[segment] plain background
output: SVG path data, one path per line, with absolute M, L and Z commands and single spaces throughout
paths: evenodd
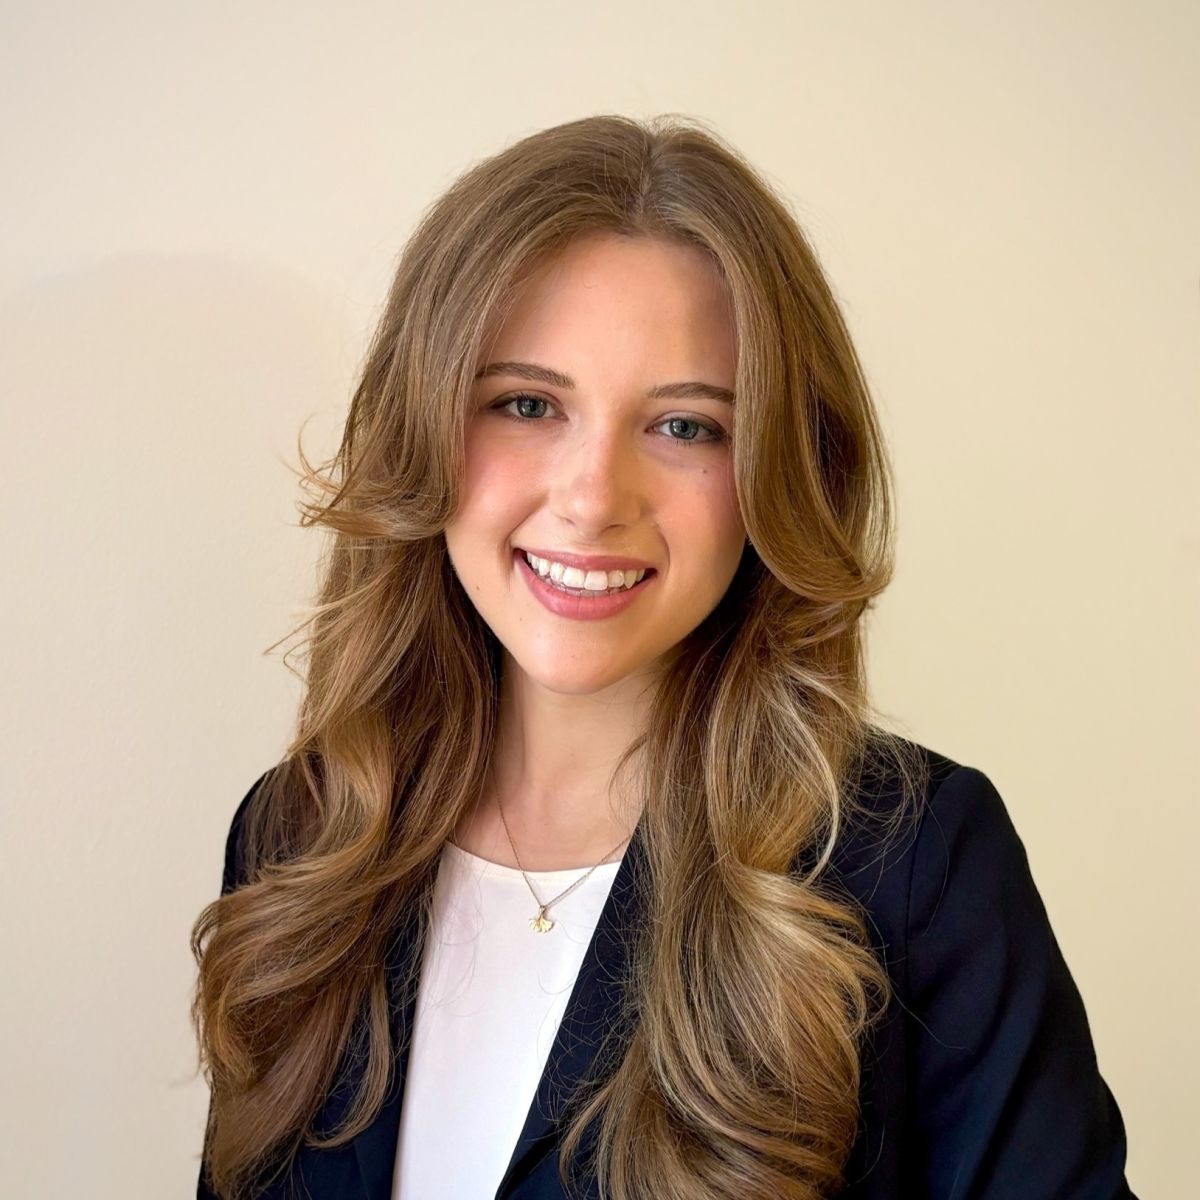
M 708 121 L 790 198 L 841 297 L 886 425 L 899 484 L 899 574 L 871 622 L 871 668 L 876 700 L 900 730 L 990 775 L 1008 804 L 1091 1020 L 1100 1063 L 1128 1121 L 1130 1183 L 1144 1195 L 1179 1195 L 1194 1176 L 1196 1001 L 1197 682 L 1200 173 L 1196 151 L 1200 8 L 1193 3 L 634 3 L 56 4 L 0 6 L 0 125 L 5 168 L 0 353 L 4 505 L 2 1050 L 0 1194 L 27 1197 L 160 1197 L 192 1195 L 207 1098 L 186 1013 L 195 974 L 187 937 L 200 908 L 217 894 L 228 820 L 247 787 L 283 751 L 299 691 L 271 643 L 286 634 L 310 597 L 320 534 L 298 529 L 291 472 L 300 424 L 312 459 L 331 451 L 398 253 L 419 214 L 467 165 L 536 129 L 595 112 L 684 112 Z

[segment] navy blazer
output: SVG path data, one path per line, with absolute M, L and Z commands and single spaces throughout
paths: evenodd
M 888 970 L 895 994 L 862 1053 L 860 1128 L 846 1170 L 845 1200 L 1110 1200 L 1133 1197 L 1125 1178 L 1126 1140 L 1121 1113 L 1098 1068 L 1084 1004 L 1060 951 L 1029 869 L 1026 852 L 995 787 L 983 772 L 921 746 L 932 770 L 928 801 L 905 835 L 882 842 L 869 817 L 884 814 L 897 799 L 896 779 L 886 779 L 861 796 L 867 815 L 840 836 L 830 873 L 866 910 L 872 943 Z M 646 867 L 639 827 L 630 841 L 595 929 L 511 1160 L 495 1192 L 495 1200 L 563 1200 L 556 1153 L 562 1099 L 582 1073 L 617 1002 L 616 981 L 626 950 L 618 931 L 641 918 L 632 882 Z M 315 1200 L 390 1200 L 416 986 L 398 987 L 415 942 L 412 934 L 398 940 L 388 964 L 397 1062 L 387 1100 L 371 1125 L 347 1144 L 327 1151 L 301 1146 L 264 1198 L 310 1195 Z M 345 1111 L 358 1079 L 350 1053 L 317 1118 L 317 1130 L 327 1133 Z M 238 839 L 240 819 L 261 778 L 239 805 L 226 844 L 223 893 L 244 881 Z M 197 1200 L 217 1200 L 200 1173 Z M 586 1196 L 599 1196 L 590 1177 Z

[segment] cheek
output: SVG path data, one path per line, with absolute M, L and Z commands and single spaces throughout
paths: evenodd
M 707 530 L 711 548 L 719 559 L 724 548 L 736 545 L 738 557 L 746 534 L 735 490 L 732 465 L 727 464 L 706 469 L 699 475 L 697 486 L 688 493 L 688 518 L 696 527 Z
M 523 464 L 521 456 L 501 442 L 481 437 L 468 438 L 465 448 L 465 469 L 462 487 L 461 512 L 473 520 L 498 521 L 528 502 L 531 492 L 531 477 L 527 462 Z
M 713 468 L 696 478 L 692 487 L 676 489 L 661 513 L 660 528 L 667 542 L 670 566 L 668 582 L 685 610 L 691 613 L 709 610 L 725 592 L 737 569 L 743 553 L 745 534 L 735 497 L 721 470 Z

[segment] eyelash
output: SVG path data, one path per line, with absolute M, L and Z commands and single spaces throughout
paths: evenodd
M 687 417 L 667 417 L 657 424 L 664 424 L 670 421 L 684 421 L 698 426 L 713 435 L 710 439 L 699 441 L 695 439 L 668 437 L 667 440 L 689 446 L 702 445 L 716 445 L 726 441 L 726 434 L 720 427 L 709 422 Z M 488 409 L 501 411 L 501 415 L 508 419 L 523 423 L 536 423 L 540 418 L 522 417 L 514 413 L 502 411 L 512 404 L 523 399 L 534 400 L 550 404 L 546 398 L 529 393 L 520 392 L 506 397 L 490 405 Z

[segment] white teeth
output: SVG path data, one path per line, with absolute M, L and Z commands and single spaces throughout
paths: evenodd
M 617 588 L 629 588 L 641 580 L 646 573 L 645 569 L 622 571 L 584 570 L 549 560 L 539 558 L 523 551 L 526 560 L 540 576 L 547 577 L 565 587 L 599 592 Z

